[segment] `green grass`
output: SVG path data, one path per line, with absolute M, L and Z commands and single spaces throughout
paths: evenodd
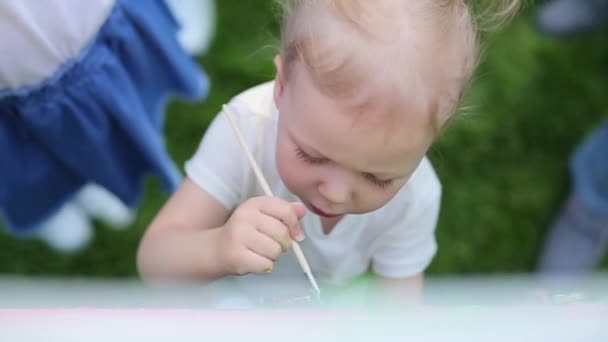
M 539 35 L 530 24 L 530 13 L 524 13 L 504 32 L 486 43 L 486 56 L 468 96 L 467 103 L 471 108 L 439 140 L 429 153 L 444 185 L 443 206 L 438 229 L 439 252 L 429 270 L 433 274 L 492 273 L 532 271 L 546 228 L 568 189 L 567 157 L 579 140 L 604 118 L 608 108 L 608 48 L 605 43 L 608 34 L 604 32 L 566 41 L 553 40 Z M 223 103 L 242 90 L 273 77 L 272 58 L 278 30 L 271 1 L 218 1 L 219 19 L 216 37 L 210 51 L 200 62 L 212 79 L 212 90 L 208 100 L 198 104 L 172 103 L 169 107 L 166 122 L 168 151 L 180 166 L 193 153 L 207 125 Z M 127 231 L 113 231 L 98 223 L 94 243 L 84 251 L 75 255 L 60 255 L 50 250 L 40 241 L 16 240 L 2 232 L 0 236 L 0 274 L 105 276 L 110 277 L 136 276 L 134 261 L 138 241 L 147 225 L 167 198 L 154 179 L 146 183 L 145 197 L 136 221 Z

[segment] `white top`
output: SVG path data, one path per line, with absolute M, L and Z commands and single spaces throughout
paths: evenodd
M 1 0 L 0 5 L 0 31 L 1 35 L 0 50 L 0 90 L 15 89 L 25 86 L 32 86 L 51 76 L 64 63 L 79 53 L 95 35 L 111 11 L 115 0 Z
M 418 275 L 429 265 L 437 249 L 434 234 L 440 206 L 441 185 L 428 159 L 424 158 L 408 182 L 389 203 L 374 212 L 358 215 L 347 215 L 338 223 L 330 234 L 326 235 L 323 231 L 319 217 L 308 211 L 301 222 L 306 238 L 300 245 L 314 273 L 323 280 L 338 284 L 365 273 L 371 266 L 374 273 L 388 278 L 399 278 Z M 189 178 L 214 197 L 231 211 L 248 198 L 264 194 L 225 115 L 221 114 L 216 117 L 209 127 L 196 153 L 186 164 L 186 171 Z M 298 199 L 286 189 L 279 176 L 275 163 L 275 155 L 278 117 L 273 98 L 274 83 L 270 82 L 253 88 L 234 98 L 229 106 L 274 195 L 289 200 Z M 295 255 L 290 251 L 291 256 L 283 256 L 275 265 L 273 274 L 300 272 Z

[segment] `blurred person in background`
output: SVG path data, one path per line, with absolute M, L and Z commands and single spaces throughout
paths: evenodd
M 210 39 L 213 25 L 213 2 L 209 0 L 173 1 L 172 8 L 180 19 L 179 24 L 164 0 L 46 0 L 10 0 L 0 2 L 0 31 L 3 37 L 0 47 L 0 215 L 12 236 L 39 238 L 58 251 L 71 252 L 84 248 L 93 236 L 92 217 L 104 221 L 111 227 L 125 227 L 129 225 L 142 195 L 143 178 L 149 174 L 158 177 L 168 192 L 174 192 L 182 177 L 165 149 L 162 129 L 166 102 L 172 95 L 196 101 L 202 99 L 208 91 L 209 81 L 190 55 L 203 53 Z
M 203 55 L 207 52 L 215 31 L 216 15 L 215 0 L 166 0 L 170 8 L 180 23 L 180 28 L 178 32 L 178 39 L 185 50 L 194 55 Z
M 540 255 L 538 270 L 545 280 L 549 279 L 555 281 L 576 280 L 593 271 L 599 264 L 606 253 L 608 242 L 608 121 L 606 121 L 582 141 L 573 153 L 570 159 L 571 188 L 564 205 L 553 221 Z M 548 2 L 540 6 L 537 16 L 537 25 L 541 31 L 551 36 L 564 37 L 592 31 L 604 26 L 608 21 L 608 0 L 557 0 Z
M 539 8 L 537 19 L 538 28 L 543 32 L 551 36 L 562 37 L 570 36 L 594 31 L 608 22 L 608 0 L 554 0 L 542 4 Z

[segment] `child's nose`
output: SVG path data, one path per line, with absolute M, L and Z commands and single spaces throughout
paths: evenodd
M 352 196 L 352 187 L 350 179 L 351 177 L 343 172 L 330 172 L 319 184 L 318 191 L 330 204 L 342 204 L 348 202 Z

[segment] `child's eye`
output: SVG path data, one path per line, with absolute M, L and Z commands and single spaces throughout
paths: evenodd
M 296 147 L 296 152 L 297 158 L 303 160 L 308 163 L 316 165 L 319 165 L 324 163 L 328 160 L 325 158 L 315 157 L 311 156 L 305 152 L 299 147 Z
M 371 174 L 364 174 L 365 178 L 378 188 L 382 190 L 386 188 L 391 185 L 393 181 L 392 179 L 384 180 L 379 179 L 373 175 Z

